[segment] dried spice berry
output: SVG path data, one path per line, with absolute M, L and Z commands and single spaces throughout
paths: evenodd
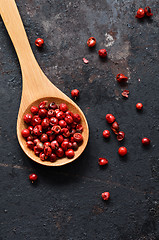
M 98 52 L 99 56 L 103 58 L 105 58 L 107 56 L 107 52 L 106 49 L 100 49 Z
M 27 124 L 31 122 L 32 118 L 32 115 L 31 114 L 28 114 L 24 115 L 23 119 Z
M 79 90 L 77 89 L 75 89 L 71 91 L 71 95 L 75 100 L 78 96 L 79 98 Z
M 107 200 L 110 198 L 110 193 L 108 192 L 103 192 L 101 196 L 102 196 L 102 199 L 106 201 Z
M 122 96 L 128 98 L 129 92 L 129 90 L 125 90 L 122 92 Z
M 151 8 L 148 6 L 146 7 L 145 7 L 144 11 L 147 16 L 149 17 L 153 15 L 151 12 Z
M 83 58 L 83 62 L 86 64 L 90 63 L 88 62 L 90 61 L 85 58 Z
M 145 16 L 145 12 L 144 9 L 140 8 L 139 8 L 135 17 L 138 18 L 143 18 Z
M 114 122 L 113 122 L 111 127 L 112 131 L 116 134 L 118 134 L 119 130 L 119 125 L 116 121 Z
M 33 173 L 29 175 L 29 179 L 33 182 L 37 180 L 38 176 L 35 174 Z
M 120 73 L 121 74 L 117 74 L 116 78 L 119 83 L 122 83 L 127 81 L 128 80 L 128 76 L 127 78 L 124 74 Z
M 125 135 L 126 134 L 122 131 L 119 131 L 117 136 L 117 140 L 120 141 L 122 141 L 124 139 Z
M 108 160 L 105 158 L 99 158 L 98 163 L 100 166 L 107 165 L 108 164 Z
M 141 103 L 137 103 L 136 106 L 137 111 L 138 110 L 142 110 L 143 106 L 143 104 Z
M 103 133 L 103 137 L 105 138 L 109 138 L 110 136 L 110 131 L 108 130 L 104 130 Z
M 119 155 L 121 156 L 125 156 L 127 154 L 127 150 L 126 147 L 123 146 L 119 148 L 118 151 Z
M 42 47 L 44 43 L 44 40 L 41 38 L 37 38 L 35 41 L 35 45 L 38 47 Z
M 115 117 L 111 114 L 107 114 L 106 117 L 107 122 L 109 123 L 113 123 L 115 121 Z
M 95 46 L 96 42 L 96 39 L 94 37 L 90 37 L 87 41 L 88 48 L 89 47 L 91 47 Z
M 150 139 L 146 137 L 145 136 L 142 140 L 142 144 L 145 146 L 150 144 Z

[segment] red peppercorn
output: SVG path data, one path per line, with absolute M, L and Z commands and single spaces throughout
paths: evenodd
M 51 147 L 47 146 L 45 146 L 44 149 L 44 153 L 46 156 L 50 156 L 52 152 L 52 151 Z
M 29 179 L 33 182 L 37 180 L 38 176 L 35 174 L 33 173 L 29 175 Z
M 119 155 L 121 156 L 125 156 L 127 154 L 127 150 L 126 147 L 123 146 L 119 148 L 118 151 Z
M 150 144 L 150 139 L 146 137 L 145 136 L 142 140 L 142 144 L 145 145 L 145 146 Z
M 42 151 L 43 151 L 44 147 L 43 143 L 39 141 L 36 145 L 37 146 L 37 150 Z
M 118 134 L 119 128 L 119 124 L 115 121 L 112 125 L 111 127 L 112 131 L 116 134 Z
M 56 125 L 58 125 L 59 122 L 57 118 L 56 117 L 52 117 L 51 119 L 50 117 L 50 124 L 51 126 Z
M 49 109 L 54 109 L 52 110 L 58 109 L 58 106 L 53 102 L 52 102 L 48 105 Z
M 33 149 L 34 147 L 34 143 L 31 141 L 27 141 L 26 143 L 28 148 Z
M 72 149 L 73 145 L 72 146 L 72 142 L 68 142 L 68 149 Z
M 106 117 L 107 122 L 109 123 L 113 123 L 115 121 L 115 117 L 111 114 L 107 114 Z
M 60 111 L 56 113 L 56 118 L 59 120 L 61 120 L 65 118 L 65 116 L 64 112 Z
M 28 129 L 29 130 L 31 135 L 33 134 L 33 126 L 29 126 Z
M 81 118 L 79 114 L 74 114 L 73 117 L 74 121 L 78 123 L 81 121 Z
M 39 156 L 40 152 L 40 150 L 38 150 L 37 146 L 34 146 L 34 152 L 36 156 Z
M 63 141 L 61 144 L 61 147 L 65 152 L 68 148 L 68 141 Z
M 54 110 L 52 109 L 50 109 L 47 113 L 47 117 L 51 118 L 55 116 L 56 115 Z
M 87 41 L 88 48 L 89 47 L 91 47 L 95 46 L 96 42 L 96 39 L 94 37 L 90 37 Z
M 110 136 L 110 131 L 108 130 L 104 130 L 103 133 L 103 137 L 105 138 L 109 138 Z
M 49 126 L 50 121 L 49 118 L 44 118 L 42 121 L 41 125 L 43 129 L 47 129 Z
M 119 83 L 122 83 L 127 81 L 128 79 L 129 78 L 124 75 L 120 73 L 121 74 L 117 74 L 116 78 Z
M 146 7 L 145 7 L 144 11 L 147 16 L 149 17 L 153 15 L 151 12 L 151 8 L 148 6 Z
M 44 148 L 46 146 L 50 147 L 51 145 L 51 143 L 49 142 L 44 142 Z
M 77 151 L 76 150 L 78 149 L 78 145 L 77 142 L 73 142 L 72 145 L 73 150 Z
M 39 109 L 46 108 L 47 110 L 48 106 L 48 101 L 42 101 L 41 103 L 40 101 L 39 108 Z
M 68 110 L 68 111 L 65 112 L 66 117 L 68 115 L 69 115 L 73 117 L 73 113 L 72 112 Z
M 59 124 L 61 128 L 66 128 L 67 127 L 67 123 L 63 120 L 61 120 L 60 119 Z
M 48 140 L 48 135 L 44 133 L 42 134 L 40 140 L 41 138 L 41 142 L 47 142 Z
M 35 115 L 32 119 L 31 123 L 33 127 L 37 125 L 40 125 L 41 123 L 41 118 L 37 115 Z
M 56 155 L 57 154 L 52 153 L 50 156 L 50 160 L 51 162 L 55 162 L 57 158 Z
M 105 158 L 99 158 L 98 163 L 100 166 L 107 165 L 108 164 L 108 160 Z
M 136 18 L 143 18 L 145 16 L 145 12 L 144 9 L 140 8 L 139 8 L 137 12 Z
M 43 161 L 47 160 L 48 156 L 45 155 L 44 152 L 41 152 L 39 156 L 42 161 Z
M 42 126 L 40 125 L 36 125 L 33 130 L 34 135 L 36 136 L 40 136 L 42 133 Z
M 41 109 L 40 108 L 38 114 L 40 118 L 45 118 L 46 117 L 48 112 L 46 112 L 48 111 L 44 108 Z
M 76 125 L 76 130 L 81 133 L 83 132 L 83 126 L 81 124 L 77 124 L 79 125 Z
M 64 152 L 62 148 L 58 148 L 55 152 L 56 155 L 60 158 L 62 158 L 64 154 Z
M 35 45 L 38 47 L 42 47 L 44 43 L 44 40 L 41 38 L 37 38 L 35 41 Z
M 62 127 L 61 132 L 64 137 L 69 137 L 70 136 L 70 132 L 69 132 L 68 128 L 63 128 Z
M 25 138 L 26 138 L 30 135 L 30 131 L 27 129 L 23 129 L 21 132 L 22 136 Z
M 141 103 L 137 103 L 136 106 L 137 111 L 138 110 L 142 110 L 143 106 L 143 104 Z
M 77 89 L 75 89 L 71 91 L 71 95 L 75 100 L 78 96 L 79 98 L 79 90 Z
M 58 125 L 56 125 L 52 127 L 51 130 L 56 134 L 60 134 L 61 130 L 61 127 Z
M 102 196 L 103 200 L 108 200 L 110 197 L 110 193 L 108 192 L 103 192 L 101 196 Z
M 100 49 L 98 52 L 99 56 L 103 58 L 105 58 L 107 56 L 107 52 L 106 49 Z
M 69 150 L 65 151 L 65 154 L 67 158 L 73 158 L 74 156 L 74 150 L 72 149 L 67 149 Z
M 69 109 L 68 108 L 66 104 L 65 103 L 61 103 L 59 106 L 60 111 L 65 112 Z
M 68 115 L 65 117 L 65 121 L 68 125 L 69 124 L 73 123 L 73 119 L 72 116 Z
M 32 114 L 35 115 L 37 114 L 39 110 L 38 107 L 34 106 L 32 106 L 31 109 L 30 109 Z
M 35 145 L 39 142 L 41 141 L 37 138 L 35 139 L 34 139 L 33 143 L 34 141 L 34 145 Z
M 62 135 L 58 135 L 56 138 L 56 139 L 58 143 L 62 143 L 64 140 L 63 136 Z
M 57 150 L 59 147 L 59 142 L 58 144 L 57 140 L 55 140 L 51 142 L 51 147 L 53 150 Z
M 124 139 L 125 135 L 126 134 L 122 131 L 119 131 L 117 136 L 117 140 L 120 141 L 122 141 Z
M 32 141 L 33 142 L 34 141 L 34 137 L 32 136 L 28 136 L 27 139 L 27 141 Z
M 28 113 L 29 114 L 24 115 L 23 119 L 27 124 L 31 122 L 32 118 L 32 115 Z
M 83 138 L 81 134 L 80 133 L 76 133 L 73 135 L 74 141 L 79 142 L 83 141 Z

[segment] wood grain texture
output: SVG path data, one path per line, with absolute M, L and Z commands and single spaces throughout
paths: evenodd
M 0 0 L 0 12 L 5 25 L 15 48 L 21 66 L 23 83 L 21 102 L 18 115 L 17 124 L 17 134 L 19 142 L 23 150 L 30 158 L 38 163 L 48 166 L 59 166 L 64 165 L 73 161 L 79 157 L 84 150 L 87 144 L 89 136 L 89 130 L 86 118 L 80 108 L 67 96 L 63 93 L 55 86 L 50 82 L 41 69 L 38 64 L 34 56 L 29 43 L 22 21 L 17 8 L 16 4 L 14 0 Z M 44 99 L 49 101 L 49 102 L 53 101 L 59 104 L 63 102 L 67 104 L 69 108 L 72 112 L 77 113 L 81 116 L 81 123 L 84 128 L 83 135 L 83 139 L 84 139 L 82 144 L 75 153 L 75 157 L 71 159 L 65 158 L 60 159 L 53 163 L 46 161 L 41 161 L 39 157 L 35 156 L 34 152 L 27 147 L 25 139 L 22 137 L 21 132 L 22 129 L 26 128 L 25 124 L 23 120 L 23 116 L 30 111 L 30 107 L 33 105 L 39 106 L 37 105 Z

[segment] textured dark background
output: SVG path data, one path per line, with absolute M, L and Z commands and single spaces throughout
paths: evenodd
M 80 97 L 77 103 L 85 113 L 90 127 L 90 137 L 88 146 L 80 158 L 70 165 L 57 168 L 50 168 L 38 165 L 26 157 L 18 143 L 16 135 L 16 122 L 21 93 L 21 73 L 19 63 L 12 44 L 3 23 L 0 18 L 0 97 L 1 101 L 0 112 L 0 145 L 1 208 L 1 240 L 34 240 L 32 239 L 87 240 L 93 239 L 106 240 L 159 240 L 159 150 L 158 146 L 159 138 L 159 60 L 158 56 L 159 16 L 157 9 L 158 1 L 118 0 L 51 0 L 16 0 L 34 53 L 43 71 L 56 86 L 69 96 L 71 89 L 76 88 L 80 89 Z M 126 132 L 126 137 L 124 143 L 118 143 L 113 134 L 107 143 L 102 137 L 102 131 L 110 128 L 104 118 L 107 113 L 114 113 L 122 130 Z M 141 20 L 134 18 L 137 9 L 145 6 L 150 3 L 154 15 L 151 19 L 145 18 Z M 122 72 L 128 76 L 129 80 L 127 86 L 120 86 L 115 79 L 115 75 Z M 120 158 L 117 153 L 118 147 L 124 144 L 128 148 L 128 154 L 125 160 Z M 87 48 L 86 41 L 91 35 L 97 39 L 97 45 L 93 50 Z M 99 59 L 97 51 L 105 46 L 108 52 L 108 57 L 106 61 Z M 101 156 L 108 158 L 110 164 L 105 168 L 99 168 L 97 161 Z M 45 39 L 45 46 L 41 51 L 33 43 L 38 36 Z M 37 184 L 33 185 L 28 181 L 28 175 L 33 172 L 37 173 L 39 179 Z M 141 144 L 141 138 L 146 136 L 151 138 L 151 146 L 145 149 Z M 111 200 L 107 202 L 102 201 L 101 196 L 102 191 L 110 191 Z M 142 102 L 145 108 L 141 114 L 137 112 L 135 106 L 137 102 Z M 129 99 L 125 100 L 121 95 L 122 89 L 130 89 Z M 90 61 L 87 66 L 82 62 L 83 56 Z

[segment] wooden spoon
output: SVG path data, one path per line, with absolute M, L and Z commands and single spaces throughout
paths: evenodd
M 17 8 L 16 4 L 14 0 L 0 0 L 0 13 L 14 46 L 19 59 L 20 64 L 22 73 L 23 84 L 21 102 L 18 115 L 17 124 L 17 134 L 20 145 L 23 150 L 27 155 L 29 157 L 37 163 L 49 166 L 59 166 L 64 165 L 73 161 L 79 157 L 84 150 L 87 144 L 89 136 L 89 130 L 87 122 L 85 117 L 83 113 L 79 107 L 67 96 L 51 83 L 45 75 L 39 66 L 34 56 L 29 43 L 22 21 Z M 67 104 L 70 111 L 77 113 L 81 116 L 81 123 L 84 127 L 83 136 L 83 142 L 75 153 L 75 157 L 71 159 L 65 157 L 60 159 L 53 163 L 48 161 L 41 161 L 40 158 L 35 155 L 34 152 L 27 147 L 25 139 L 21 135 L 21 130 L 27 127 L 26 126 L 23 120 L 23 116 L 27 113 L 30 113 L 30 107 L 33 105 L 37 106 L 42 100 L 47 100 L 50 102 L 54 101 L 57 105 L 63 102 Z

